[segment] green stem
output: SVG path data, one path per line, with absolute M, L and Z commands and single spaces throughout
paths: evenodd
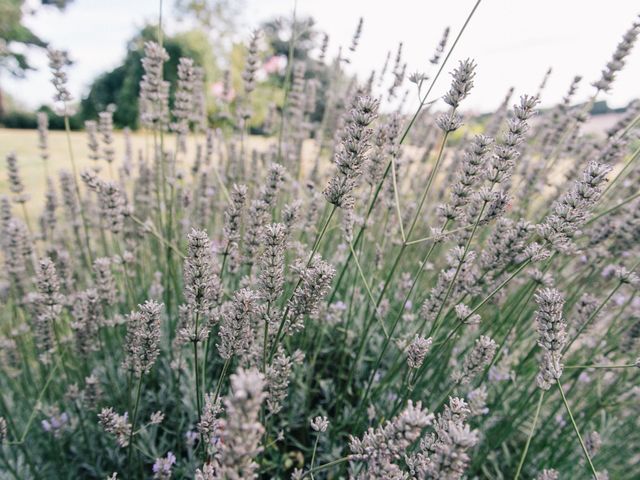
M 310 466 L 310 470 L 309 471 L 312 479 L 314 479 L 313 473 L 314 469 L 315 460 L 317 448 L 320 436 L 320 434 L 318 431 L 314 444 Z
M 222 384 L 226 375 L 228 369 L 231 362 L 231 357 L 230 357 L 225 360 L 225 361 L 224 365 L 217 383 L 214 399 L 214 403 L 218 400 L 221 390 Z
M 565 369 L 588 369 L 592 368 L 597 369 L 619 369 L 632 368 L 636 368 L 639 366 L 635 364 L 624 364 L 620 365 L 569 365 L 562 367 Z
M 351 460 L 351 456 L 346 456 L 318 466 L 311 469 L 305 472 L 300 478 L 302 479 L 309 475 L 311 475 L 318 472 L 332 467 L 346 462 Z
M 592 473 L 594 480 L 598 480 L 598 476 L 589 454 L 579 431 L 570 408 L 567 401 L 560 382 L 557 378 L 556 383 L 562 397 L 563 402 L 566 410 L 570 418 L 573 427 L 582 449 L 585 457 L 588 463 Z
M 623 175 L 636 159 L 640 157 L 640 147 L 638 147 L 631 155 L 628 160 L 620 171 L 609 183 L 605 189 L 600 196 L 600 200 L 606 196 L 613 186 Z
M 590 224 L 616 210 L 624 206 L 635 199 L 640 197 L 640 192 L 627 197 L 619 203 L 600 213 L 589 219 L 585 224 L 585 226 Z
M 267 367 L 267 351 L 269 323 L 268 320 L 270 315 L 271 305 L 271 299 L 267 303 L 266 314 L 264 318 L 263 337 L 263 366 L 262 364 L 263 370 L 263 374 L 266 375 Z
M 609 301 L 622 285 L 622 282 L 618 282 L 615 288 L 613 288 L 606 298 L 600 304 L 598 307 L 587 319 L 580 327 L 573 338 L 571 340 L 564 348 L 562 353 L 566 353 L 569 349 L 582 333 L 586 329 L 602 310 Z
M 518 480 L 525 460 L 528 452 L 529 447 L 533 437 L 542 405 L 545 392 L 546 391 L 542 390 L 540 392 L 539 398 L 536 409 L 534 418 L 527 440 L 518 465 L 514 480 Z
M 389 333 L 388 333 L 383 320 L 380 318 L 377 307 L 370 288 L 367 282 L 352 243 L 349 243 L 350 250 L 354 259 L 358 271 L 372 306 L 375 316 L 378 320 L 386 338 L 389 339 Z
M 134 477 L 132 469 L 132 455 L 133 443 L 134 431 L 135 431 L 141 393 L 142 381 L 142 376 L 141 374 L 138 380 L 136 398 L 134 406 L 134 410 L 133 414 L 131 430 L 129 437 L 129 441 L 127 459 L 128 468 L 131 478 Z
M 63 105 L 64 109 L 64 121 L 65 131 L 70 162 L 72 167 L 74 186 L 78 202 L 79 210 L 82 222 L 86 246 L 86 252 L 83 256 L 89 267 L 90 267 L 93 262 L 90 245 L 87 222 L 83 206 L 83 202 L 80 191 L 77 175 L 77 169 L 73 152 L 69 119 L 67 112 L 67 108 L 66 103 Z
M 144 222 L 133 214 L 128 216 L 145 231 L 147 231 L 153 235 L 153 236 L 167 247 L 174 251 L 183 261 L 186 257 L 179 249 L 178 247 L 172 244 L 167 240 L 163 236 L 156 232 L 155 227 Z
M 47 378 L 43 387 L 39 393 L 29 418 L 26 426 L 20 438 L 17 442 L 8 442 L 11 444 L 22 444 L 26 438 L 28 434 L 34 420 L 37 414 L 38 409 L 41 403 L 42 399 L 58 368 L 59 364 L 57 362 L 53 368 L 50 372 Z
M 458 263 L 453 277 L 449 283 L 445 296 L 440 305 L 433 323 L 432 329 L 432 333 L 430 332 L 429 336 L 436 335 L 441 325 L 438 322 L 441 314 L 447 302 L 452 291 L 470 247 L 472 241 L 487 204 L 487 201 L 485 201 L 477 217 L 470 235 L 465 245 L 462 257 Z
M 397 176 L 395 164 L 395 156 L 392 156 L 391 160 L 392 177 L 392 181 L 394 197 L 394 201 L 398 218 L 398 224 L 399 224 L 402 242 L 406 244 L 407 238 L 404 231 L 403 221 L 403 217 L 401 209 L 398 191 L 397 180 Z

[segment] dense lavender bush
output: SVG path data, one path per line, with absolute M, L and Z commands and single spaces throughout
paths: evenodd
M 640 308 L 637 298 L 640 245 L 639 103 L 613 128 L 599 136 L 585 135 L 582 128 L 600 94 L 611 89 L 640 31 L 637 19 L 592 87 L 589 102 L 574 104 L 577 76 L 561 104 L 539 115 L 543 87 L 511 101 L 512 91 L 474 136 L 465 125 L 464 99 L 474 94 L 475 62 L 469 58 L 454 65 L 456 39 L 450 47 L 447 28 L 429 63 L 433 71 L 407 76 L 401 48 L 366 83 L 334 84 L 330 92 L 317 92 L 313 74 L 294 62 L 288 66 L 286 93 L 266 147 L 256 151 L 246 129 L 261 53 L 260 31 L 251 36 L 241 95 L 229 108 L 233 129 L 213 130 L 206 124 L 202 71 L 191 59 L 179 58 L 175 99 L 172 103 L 162 69 L 169 56 L 161 43 L 146 43 L 139 106 L 148 149 L 133 152 L 128 131 L 124 158 L 116 154 L 111 110 L 85 125 L 92 169 L 78 170 L 69 136 L 69 159 L 52 158 L 45 116 L 34 134 L 48 187 L 42 212 L 36 211 L 17 154 L 6 156 L 8 186 L 0 202 L 1 245 L 3 261 L 0 322 L 0 477 L 5 478 L 195 478 L 200 480 L 270 478 L 439 479 L 484 478 L 639 478 Z M 70 95 L 67 86 L 67 54 L 50 50 L 56 104 L 69 132 Z M 419 91 L 420 102 L 412 117 L 396 99 L 406 83 Z M 311 122 L 315 104 L 309 92 L 327 96 L 323 121 Z M 440 104 L 432 85 L 448 69 L 452 80 Z M 360 20 L 350 46 L 342 51 L 355 56 L 364 24 Z M 324 62 L 328 37 L 319 46 Z M 347 56 L 335 59 L 336 72 Z

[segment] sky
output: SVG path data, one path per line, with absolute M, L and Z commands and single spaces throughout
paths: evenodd
M 542 106 L 549 106 L 561 100 L 574 75 L 585 77 L 576 98 L 585 100 L 593 91 L 590 83 L 598 79 L 601 70 L 609 59 L 621 37 L 640 13 L 640 4 L 635 0 L 618 0 L 611 2 L 576 0 L 538 0 L 531 2 L 508 0 L 483 0 L 445 68 L 449 72 L 458 60 L 472 57 L 478 65 L 474 89 L 463 106 L 474 111 L 488 111 L 497 108 L 510 86 L 516 87 L 516 95 L 535 94 L 547 68 L 553 69 L 542 99 Z M 359 47 L 347 69 L 366 80 L 372 68 L 380 71 L 388 50 L 394 51 L 402 41 L 408 73 L 419 71 L 429 74 L 428 63 L 445 27 L 450 26 L 454 38 L 477 0 L 436 1 L 427 0 L 297 0 L 297 16 L 309 15 L 315 18 L 317 27 L 330 35 L 329 55 L 337 53 L 339 45 L 348 46 L 359 18 L 364 17 L 364 27 Z M 63 13 L 52 9 L 42 9 L 26 19 L 27 25 L 57 48 L 67 49 L 75 63 L 69 74 L 72 94 L 77 98 L 85 94 L 92 79 L 119 64 L 125 55 L 126 42 L 147 22 L 156 21 L 158 13 L 158 0 L 75 0 Z M 1 86 L 30 109 L 49 102 L 52 94 L 44 53 L 33 51 L 30 57 L 39 71 L 29 73 L 25 81 L 0 78 Z M 295 0 L 246 0 L 238 34 L 240 40 L 248 38 L 251 31 L 263 20 L 277 16 L 291 16 Z M 600 97 L 614 107 L 625 106 L 631 99 L 640 97 L 640 45 L 629 56 L 626 67 L 619 75 L 610 94 Z M 172 0 L 164 0 L 164 22 L 169 33 L 185 27 L 172 16 Z M 442 75 L 433 92 L 440 95 L 448 88 L 449 75 Z M 416 102 L 413 90 L 409 101 Z

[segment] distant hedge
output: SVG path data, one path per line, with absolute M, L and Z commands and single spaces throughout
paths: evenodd
M 37 112 L 28 112 L 16 110 L 12 111 L 4 112 L 0 115 L 0 127 L 6 128 L 25 129 L 33 129 L 37 128 Z M 54 130 L 65 130 L 63 117 L 56 115 L 49 107 L 43 106 L 38 111 L 46 112 L 49 118 L 49 129 Z M 71 130 L 78 130 L 82 128 L 83 122 L 78 114 L 69 118 Z

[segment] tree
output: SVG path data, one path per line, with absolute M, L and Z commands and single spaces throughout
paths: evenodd
M 310 17 L 301 19 L 297 19 L 295 23 L 295 41 L 293 51 L 293 58 L 297 60 L 309 61 L 311 51 L 318 48 L 321 33 L 315 27 L 315 20 Z M 292 36 L 292 25 L 293 23 L 291 18 L 278 17 L 262 23 L 260 29 L 264 34 L 270 46 L 276 55 L 288 56 L 290 43 Z
M 190 19 L 194 20 L 197 26 L 208 35 L 211 46 L 219 53 L 227 53 L 231 46 L 229 39 L 235 34 L 238 29 L 238 20 L 245 7 L 245 0 L 176 0 L 174 7 L 177 18 L 182 19 Z
M 128 43 L 126 56 L 122 65 L 99 76 L 92 84 L 88 95 L 81 102 L 80 112 L 83 119 L 95 118 L 97 114 L 111 104 L 115 104 L 114 124 L 119 127 L 129 126 L 135 129 L 138 125 L 138 106 L 139 84 L 143 74 L 141 62 L 144 52 L 144 42 L 156 40 L 157 30 L 156 26 L 147 26 Z M 171 83 L 171 97 L 172 99 L 177 76 L 177 65 L 180 57 L 191 57 L 199 65 L 205 69 L 205 75 L 211 78 L 218 70 L 206 37 L 203 33 L 197 30 L 193 30 L 172 36 L 164 36 L 163 45 L 170 56 L 170 60 L 165 64 L 164 78 Z
M 22 78 L 28 70 L 32 69 L 28 61 L 27 55 L 19 50 L 31 47 L 44 48 L 48 44 L 23 24 L 24 15 L 33 11 L 28 12 L 24 4 L 26 0 L 0 0 L 0 77 L 4 71 L 15 77 Z M 40 4 L 46 6 L 50 5 L 62 9 L 73 0 L 41 0 Z M 0 88 L 0 115 L 4 114 L 2 92 Z
M 313 78 L 320 83 L 317 89 L 316 108 L 314 113 L 311 117 L 313 121 L 320 121 L 324 114 L 328 99 L 327 94 L 330 90 L 343 89 L 351 79 L 342 69 L 340 63 L 336 69 L 336 63 L 327 64 L 327 59 L 319 61 L 321 47 L 325 34 L 317 29 L 315 20 L 311 17 L 301 18 L 296 19 L 295 26 L 292 18 L 279 17 L 265 21 L 261 24 L 260 29 L 264 36 L 267 43 L 274 54 L 288 58 L 291 41 L 295 31 L 295 40 L 291 51 L 294 63 L 305 63 L 305 78 Z M 277 74 L 277 81 L 280 87 L 284 87 L 285 79 L 284 74 Z

